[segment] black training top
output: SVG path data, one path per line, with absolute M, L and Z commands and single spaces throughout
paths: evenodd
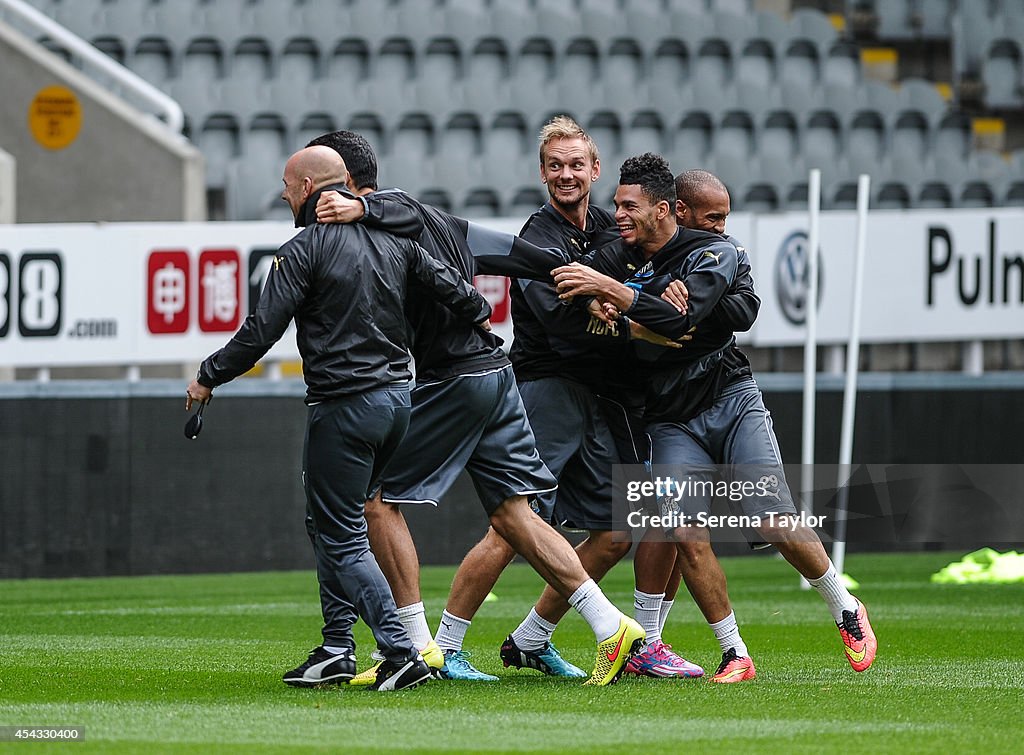
M 411 379 L 405 311 L 414 280 L 418 295 L 429 295 L 450 309 L 452 318 L 459 318 L 467 331 L 490 316 L 490 307 L 455 268 L 436 260 L 414 241 L 358 224 L 316 224 L 315 206 L 321 192 L 316 192 L 302 207 L 296 224 L 306 227 L 279 249 L 255 311 L 249 316 L 226 346 L 202 362 L 197 380 L 211 389 L 249 370 L 282 335 L 294 317 L 309 404 L 344 395 L 358 393 Z M 325 188 L 344 191 L 342 186 Z

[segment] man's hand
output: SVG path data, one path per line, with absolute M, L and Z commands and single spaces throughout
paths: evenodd
M 616 323 L 621 316 L 619 310 L 612 304 L 601 301 L 597 299 L 591 299 L 587 306 L 589 313 L 598 319 L 608 324 Z
M 492 332 L 492 326 L 489 318 L 488 318 L 478 324 L 478 327 L 487 332 Z
M 655 332 L 636 322 L 630 320 L 630 334 L 632 338 L 648 342 L 656 345 L 674 349 L 682 348 L 683 342 L 692 340 L 692 335 L 688 334 L 684 335 L 677 340 L 672 340 Z
M 587 266 L 577 263 L 557 268 L 552 271 L 560 299 L 567 300 L 579 295 L 598 296 L 602 301 L 610 303 L 617 307 L 619 311 L 626 311 L 632 306 L 634 298 L 633 289 Z
M 364 215 L 364 206 L 360 200 L 346 197 L 335 191 L 325 191 L 321 193 L 316 206 L 317 221 L 321 223 L 349 223 L 359 221 Z
M 688 291 L 682 281 L 676 280 L 672 280 L 660 297 L 671 304 L 678 310 L 681 315 L 686 315 L 688 308 Z
M 200 384 L 194 378 L 187 388 L 186 412 L 192 409 L 194 400 L 202 404 L 207 403 L 212 397 L 212 389 Z

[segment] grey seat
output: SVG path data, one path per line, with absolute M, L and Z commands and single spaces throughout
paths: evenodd
M 830 47 L 822 64 L 822 81 L 825 86 L 830 87 L 852 88 L 858 86 L 862 80 L 859 49 L 856 44 L 845 40 L 839 40 Z
M 624 32 L 618 0 L 579 0 L 578 13 L 581 24 L 581 33 L 596 40 L 600 43 L 605 43 L 621 36 Z
M 993 42 L 982 64 L 982 79 L 985 85 L 985 102 L 988 107 L 1009 109 L 1021 107 L 1024 103 L 1024 76 L 1022 76 L 1022 60 L 1020 44 L 1015 40 L 1001 39 Z
M 392 134 L 390 147 L 387 152 L 382 171 L 388 178 L 388 184 L 402 188 L 411 193 L 416 194 L 426 186 L 435 185 L 434 159 L 437 134 L 433 119 L 426 113 L 411 113 L 402 117 Z
M 381 111 L 386 120 L 390 121 L 409 109 L 409 103 L 415 102 L 414 77 L 417 65 L 415 49 L 410 39 L 403 37 L 393 37 L 385 40 L 370 61 L 370 75 L 368 92 L 373 98 L 374 105 Z
M 259 153 L 244 154 L 231 161 L 227 168 L 226 202 L 226 214 L 228 220 L 255 220 L 262 219 L 269 208 L 280 201 L 281 189 L 281 178 L 284 164 L 280 157 Z
M 781 84 L 805 88 L 810 90 L 817 86 L 820 79 L 820 60 L 818 48 L 813 42 L 805 39 L 793 39 L 786 47 L 779 64 L 779 80 Z
M 963 182 L 960 186 L 956 204 L 961 207 L 970 208 L 979 208 L 996 206 L 996 192 L 987 181 L 971 179 Z
M 952 15 L 957 6 L 957 0 L 917 0 L 917 5 L 915 17 L 917 32 L 923 39 L 949 39 L 951 35 L 952 24 L 951 23 Z
M 345 12 L 346 26 L 336 28 L 344 30 L 345 34 L 365 39 L 372 48 L 379 48 L 389 38 L 396 33 L 400 33 L 398 13 L 396 7 L 389 3 L 383 3 L 378 0 L 352 0 L 346 7 L 333 13 Z
M 525 44 L 528 39 L 537 35 L 537 27 L 532 12 L 529 0 L 506 0 L 502 2 L 490 5 L 487 12 L 490 18 L 492 32 L 506 41 L 510 49 L 518 50 Z
M 799 39 L 808 41 L 814 45 L 818 53 L 818 59 L 823 57 L 836 40 L 837 34 L 835 27 L 826 14 L 815 8 L 803 7 L 793 11 L 790 22 L 791 36 L 793 40 Z
M 714 122 L 710 112 L 699 110 L 691 110 L 683 116 L 671 136 L 671 164 L 676 172 L 686 169 L 702 167 L 702 163 L 706 160 L 711 151 Z
M 291 6 L 296 16 L 297 29 L 290 25 L 288 30 L 293 34 L 300 34 L 312 36 L 325 54 L 336 49 L 339 43 L 344 39 L 359 39 L 367 47 L 376 47 L 379 41 L 375 38 L 361 33 L 350 15 L 348 6 L 335 0 L 305 0 L 300 4 Z
M 270 99 L 271 54 L 270 46 L 265 39 L 257 37 L 248 37 L 240 40 L 231 55 L 224 80 L 219 85 L 219 100 L 231 111 L 237 113 L 241 121 L 248 121 L 253 114 L 280 107 Z M 296 82 L 297 87 L 304 86 L 306 82 Z
M 284 161 L 290 153 L 287 124 L 281 114 L 267 112 L 254 116 L 243 134 L 242 145 L 242 155 L 246 158 L 253 157 L 277 164 L 279 169 L 283 167 Z
M 955 12 L 952 17 L 953 37 L 953 72 L 959 74 L 967 72 L 979 73 L 982 61 L 991 42 L 997 35 L 997 24 L 984 13 L 972 12 L 965 7 Z
M 218 40 L 208 37 L 196 39 L 189 43 L 182 58 L 177 77 L 167 82 L 172 96 L 179 102 L 186 113 L 195 123 L 203 123 L 211 113 L 220 108 L 216 95 L 225 72 L 224 51 Z
M 448 118 L 454 113 L 464 109 L 467 105 L 463 80 L 464 62 L 462 50 L 456 39 L 449 37 L 434 37 L 427 41 L 414 74 L 412 88 L 415 95 L 415 108 L 430 111 L 438 118 Z
M 311 103 L 331 113 L 338 122 L 345 122 L 351 113 L 361 108 L 361 104 L 368 101 L 370 58 L 370 50 L 365 40 L 353 38 L 346 38 L 337 41 L 325 56 L 323 72 L 323 76 L 313 81 L 309 87 Z
M 135 73 L 145 80 L 159 88 L 164 89 L 172 75 L 174 64 L 174 57 L 172 48 L 168 40 L 162 37 L 147 37 L 140 40 L 128 60 L 128 67 Z
M 897 180 L 878 181 L 877 189 L 872 192 L 873 196 L 871 203 L 874 209 L 909 209 L 913 203 L 912 192 L 907 184 Z
M 416 194 L 417 198 L 423 203 L 447 212 L 453 212 L 455 208 L 451 193 L 443 187 L 431 186 L 424 188 Z
M 620 166 L 623 159 L 623 125 L 619 114 L 614 111 L 607 110 L 597 112 L 591 115 L 585 126 L 598 148 L 603 172 L 606 178 L 613 177 Z
M 230 162 L 241 155 L 240 125 L 236 115 L 228 113 L 214 114 L 203 123 L 195 138 L 196 145 L 203 154 L 205 162 L 205 182 L 208 189 L 225 189 L 227 182 L 227 173 Z
M 893 123 L 891 132 L 890 151 L 893 156 L 905 156 L 910 160 L 920 163 L 926 159 L 929 153 L 931 138 L 929 122 L 925 114 L 915 110 L 905 110 L 896 114 Z
M 746 212 L 772 213 L 778 211 L 782 203 L 780 188 L 775 184 L 761 181 L 749 184 L 746 188 L 739 202 L 739 208 Z
M 1007 185 L 1000 203 L 1005 206 L 1013 206 L 1015 207 L 1024 206 L 1024 179 L 1011 181 Z
M 939 180 L 930 180 L 919 185 L 914 204 L 915 207 L 925 209 L 940 209 L 953 207 L 953 193 L 949 184 Z
M 604 91 L 600 83 L 600 53 L 596 42 L 589 38 L 577 38 L 570 41 L 560 57 L 557 68 L 558 72 L 555 81 L 555 101 L 558 107 L 577 114 L 585 112 L 593 106 L 594 102 L 603 99 Z
M 459 214 L 466 218 L 487 217 L 496 217 L 501 215 L 501 202 L 499 194 L 495 189 L 489 187 L 485 188 L 474 188 L 467 192 L 458 210 Z
M 539 158 L 534 147 L 535 142 L 526 120 L 520 112 L 512 111 L 504 111 L 496 115 L 483 134 L 483 151 L 481 160 L 490 182 L 499 185 L 518 185 L 525 184 L 532 180 L 539 180 Z
M 555 48 L 549 39 L 535 38 L 526 42 L 518 52 L 514 61 L 513 72 L 509 88 L 510 100 L 527 115 L 528 121 L 533 122 L 541 120 L 557 100 L 557 90 L 553 83 L 557 76 Z
M 269 86 L 269 97 L 274 107 L 284 112 L 297 114 L 317 106 L 313 91 L 322 74 L 322 62 L 319 48 L 316 40 L 310 37 L 297 37 L 287 40 L 277 58 L 277 62 L 272 71 L 272 76 Z
M 724 114 L 715 131 L 713 147 L 716 155 L 727 155 L 744 160 L 750 159 L 754 152 L 754 121 L 748 112 L 737 110 L 733 110 Z
M 666 146 L 664 123 L 658 113 L 649 110 L 637 112 L 630 120 L 623 134 L 623 157 L 626 158 L 648 152 L 663 154 Z
M 583 33 L 583 28 L 580 14 L 573 5 L 562 0 L 534 0 L 532 14 L 535 20 L 536 27 L 554 38 L 561 46 L 572 39 L 580 37 Z
M 678 92 L 679 96 L 651 98 L 651 104 L 659 110 L 667 123 L 677 123 L 690 105 L 690 98 L 684 96 L 685 90 L 689 87 L 691 62 L 689 48 L 681 39 L 665 39 L 654 48 L 649 60 L 649 81 L 656 82 L 659 87 L 664 87 L 665 91 Z
M 505 205 L 506 213 L 511 217 L 526 219 L 546 203 L 547 197 L 541 189 L 535 186 L 521 186 L 512 188 L 508 193 L 509 198 Z
M 746 41 L 742 46 L 736 62 L 735 77 L 737 84 L 745 84 L 755 88 L 767 89 L 775 83 L 777 76 L 775 48 L 771 41 L 761 38 L 754 38 Z
M 885 152 L 886 146 L 886 132 L 885 123 L 881 114 L 873 110 L 864 110 L 854 115 L 847 127 L 844 153 L 850 165 L 858 172 L 872 172 L 879 164 Z
M 511 75 L 511 61 L 508 47 L 504 41 L 496 37 L 487 37 L 478 40 L 470 50 L 464 83 L 464 98 L 467 103 L 471 103 L 484 119 L 489 119 L 508 108 L 511 100 L 509 89 L 509 79 Z
M 629 35 L 639 40 L 657 40 L 666 35 L 666 29 L 669 25 L 669 17 L 662 8 L 660 0 L 621 0 L 622 6 L 620 21 L 624 21 L 625 28 Z
M 931 125 L 940 119 L 950 108 L 933 82 L 924 79 L 911 77 L 901 80 L 897 95 L 902 108 L 920 111 L 926 115 Z
M 308 142 L 320 136 L 338 130 L 338 124 L 331 113 L 320 111 L 313 111 L 305 114 L 297 120 L 297 124 L 292 137 L 290 150 L 294 151 L 305 147 Z
M 636 40 L 628 38 L 616 38 L 610 43 L 604 56 L 598 84 L 601 92 L 600 102 L 617 107 L 621 113 L 625 113 L 648 107 L 653 98 L 650 93 L 649 80 L 644 52 Z M 661 83 L 658 79 L 657 85 L 660 91 Z
M 912 0 L 884 0 L 873 4 L 879 21 L 877 32 L 879 37 L 884 40 L 912 39 L 915 35 L 915 29 L 912 25 L 911 18 L 913 11 L 911 4 Z
M 757 152 L 762 158 L 768 155 L 776 156 L 783 160 L 790 160 L 798 153 L 799 133 L 799 127 L 797 121 L 792 112 L 785 110 L 777 110 L 766 114 L 757 137 Z
M 472 187 L 495 177 L 484 172 L 481 160 L 483 127 L 477 115 L 472 112 L 461 112 L 453 115 L 443 126 L 438 134 L 435 158 L 435 180 L 439 181 L 443 179 L 445 186 L 456 196 L 461 196 Z
M 731 48 L 727 41 L 720 39 L 706 39 L 701 44 L 694 59 L 691 80 L 694 95 L 701 103 L 713 103 L 721 100 L 723 91 L 727 88 L 733 77 L 733 62 Z
M 842 133 L 841 125 L 836 114 L 830 111 L 821 110 L 813 113 L 808 117 L 803 130 L 802 143 L 802 151 L 808 167 L 825 169 L 833 166 L 836 159 L 841 153 Z

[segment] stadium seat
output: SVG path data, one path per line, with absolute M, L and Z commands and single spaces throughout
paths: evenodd
M 985 85 L 985 102 L 988 107 L 998 109 L 1003 108 L 1008 109 L 1024 107 L 1024 76 L 1022 76 L 1022 60 L 1020 44 L 1017 40 L 1001 39 L 994 41 L 982 63 L 982 80 Z
M 227 171 L 226 212 L 228 220 L 253 220 L 262 219 L 265 212 L 277 202 L 281 202 L 281 177 L 284 164 L 279 155 L 269 156 L 264 154 L 247 152 L 229 163 Z
M 461 112 L 453 115 L 442 127 L 437 137 L 437 147 L 435 157 L 435 170 L 437 176 L 444 176 L 446 185 L 450 186 L 454 194 L 461 196 L 471 187 L 487 179 L 488 175 L 484 172 L 481 160 L 482 152 L 482 136 L 483 128 L 478 116 L 473 112 Z
M 277 59 L 269 86 L 269 98 L 274 108 L 292 114 L 300 113 L 317 105 L 314 93 L 321 78 L 321 64 L 320 51 L 316 41 L 310 37 L 298 37 L 287 40 Z
M 653 111 L 639 111 L 631 119 L 623 134 L 623 158 L 650 152 L 661 154 L 665 152 L 666 145 L 664 124 L 659 114 Z
M 534 147 L 535 141 L 527 123 L 521 113 L 513 111 L 506 111 L 497 114 L 483 135 L 483 149 L 481 163 L 491 183 L 497 186 L 525 184 L 532 180 L 539 180 L 539 158 Z
M 592 115 L 585 125 L 587 131 L 595 142 L 598 148 L 603 171 L 606 178 L 613 176 L 620 166 L 622 161 L 623 139 L 623 125 L 618 113 L 611 111 L 598 111 Z
M 436 118 L 446 118 L 455 112 L 464 109 L 466 105 L 463 77 L 463 62 L 462 51 L 456 40 L 450 37 L 435 37 L 428 41 L 423 51 L 414 79 L 411 83 L 416 109 L 432 111 Z
M 477 188 L 469 191 L 458 210 L 459 214 L 467 218 L 486 217 L 496 217 L 501 215 L 501 202 L 497 191 L 492 188 Z
M 217 38 L 227 50 L 234 50 L 242 40 L 261 34 L 260 28 L 254 21 L 254 5 L 248 0 L 213 0 L 195 4 L 195 27 Z M 180 1 L 175 5 L 180 5 Z
M 579 0 L 578 13 L 581 23 L 581 33 L 594 39 L 600 41 L 612 40 L 623 35 L 624 31 L 621 15 L 617 0 Z
M 102 52 L 113 60 L 122 65 L 126 64 L 126 53 L 125 46 L 120 38 L 113 36 L 106 35 L 94 38 L 90 41 L 93 47 Z
M 197 123 L 204 122 L 211 113 L 220 106 L 215 94 L 225 72 L 224 53 L 221 43 L 210 37 L 196 38 L 187 46 L 176 78 L 169 81 L 168 86 L 170 93 L 181 105 L 184 111 Z
M 777 76 L 774 45 L 768 40 L 761 38 L 754 38 L 746 41 L 742 47 L 736 62 L 735 79 L 738 84 L 742 84 L 757 88 L 767 88 L 774 84 Z
M 334 14 L 343 14 L 339 19 L 347 25 L 335 27 L 338 32 L 365 39 L 372 48 L 377 49 L 399 31 L 398 12 L 395 5 L 377 0 L 351 0 L 347 7 L 328 11 Z
M 356 132 L 366 138 L 376 154 L 385 154 L 389 147 L 385 125 L 376 112 L 354 112 L 347 121 L 343 124 L 345 129 Z M 384 176 L 382 186 L 391 184 Z
M 818 111 L 809 115 L 804 128 L 802 142 L 802 152 L 806 160 L 808 167 L 814 167 L 823 169 L 832 167 L 841 151 L 841 127 L 838 119 L 835 114 L 829 111 Z
M 691 80 L 694 97 L 701 103 L 712 103 L 721 99 L 722 93 L 731 81 L 733 61 L 730 46 L 724 39 L 706 39 L 700 45 L 694 59 Z
M 939 120 L 933 131 L 932 146 L 932 152 L 936 159 L 948 157 L 954 157 L 960 160 L 965 159 L 968 152 L 972 136 L 972 127 L 970 119 L 962 113 L 950 113 Z
M 935 123 L 948 111 L 948 105 L 941 95 L 934 82 L 919 78 L 906 78 L 901 81 L 897 93 L 901 108 L 920 111 L 925 114 L 929 121 L 929 126 Z
M 228 165 L 241 154 L 240 126 L 235 114 L 223 113 L 213 115 L 204 122 L 194 141 L 202 153 L 205 161 L 205 182 L 208 189 L 226 189 Z
M 350 113 L 364 106 L 369 99 L 369 67 L 370 51 L 364 39 L 346 38 L 337 41 L 325 56 L 323 76 L 309 84 L 310 104 L 330 112 L 339 123 L 346 121 Z
M 763 182 L 749 184 L 738 204 L 741 210 L 745 212 L 758 212 L 767 213 L 776 212 L 781 206 L 780 190 L 774 184 Z
M 240 40 L 231 55 L 225 76 L 218 86 L 219 91 L 218 100 L 229 110 L 237 114 L 242 121 L 247 121 L 253 114 L 273 109 L 281 109 L 281 104 L 270 99 L 271 50 L 266 40 L 258 37 L 248 37 Z M 294 82 L 296 88 L 305 88 L 307 80 Z
M 843 178 L 835 181 L 827 181 L 828 176 L 823 176 L 823 209 L 838 210 L 856 210 L 858 186 L 856 179 Z
M 985 181 L 979 180 L 967 180 L 961 184 L 958 198 L 957 205 L 961 207 L 974 208 L 991 207 L 996 204 L 996 196 L 991 185 Z
M 615 107 L 621 112 L 626 113 L 650 106 L 651 97 L 643 50 L 634 39 L 620 38 L 612 41 L 605 56 L 598 85 L 603 89 L 602 102 Z
M 762 157 L 767 155 L 776 156 L 784 160 L 790 160 L 797 154 L 798 148 L 799 131 L 797 122 L 791 111 L 777 110 L 766 115 L 757 138 L 758 154 Z
M 670 142 L 672 146 L 672 157 L 670 161 L 676 171 L 692 168 L 700 167 L 710 154 L 713 134 L 713 121 L 709 112 L 697 110 L 692 110 L 685 114 L 672 135 Z
M 953 64 L 954 74 L 962 74 L 966 72 L 980 73 L 982 61 L 991 42 L 997 35 L 998 23 L 989 18 L 986 13 L 972 12 L 964 6 L 953 14 L 951 23 L 954 30 L 953 39 Z
M 666 35 L 666 29 L 670 24 L 669 18 L 662 8 L 659 0 L 621 0 L 620 22 L 625 28 L 629 35 L 638 40 L 657 40 Z
M 284 160 L 291 152 L 289 148 L 288 129 L 285 120 L 280 114 L 267 112 L 254 116 L 243 136 L 243 150 L 242 155 L 246 158 L 260 156 L 269 161 L 278 163 L 283 168 Z
M 410 39 L 403 37 L 393 37 L 385 40 L 371 60 L 369 85 L 371 91 L 378 95 L 374 104 L 381 110 L 385 120 L 390 120 L 409 109 L 409 103 L 415 102 L 413 81 L 416 71 L 417 61 L 414 47 Z
M 754 124 L 749 112 L 734 110 L 724 114 L 714 132 L 713 149 L 717 155 L 727 154 L 744 160 L 754 155 Z
M 129 59 L 128 66 L 135 73 L 148 82 L 159 88 L 163 89 L 172 75 L 174 64 L 174 58 L 172 48 L 168 40 L 162 37 L 146 37 L 141 39 Z
M 510 193 L 510 199 L 505 206 L 509 216 L 516 217 L 522 217 L 524 220 L 531 215 L 546 203 L 547 197 L 542 189 L 534 186 L 521 186 L 513 189 Z
M 464 83 L 464 95 L 466 103 L 471 103 L 485 120 L 508 108 L 511 100 L 508 83 L 511 72 L 511 64 L 508 48 L 504 41 L 495 37 L 479 39 L 470 50 Z
M 914 0 L 884 0 L 874 3 L 874 10 L 878 17 L 878 26 L 877 33 L 879 38 L 883 40 L 889 40 L 912 39 L 915 35 L 915 30 L 911 23 L 911 17 L 913 12 L 911 4 Z
M 878 188 L 873 193 L 871 204 L 873 209 L 907 209 L 911 207 L 912 201 L 911 191 L 906 184 L 898 181 L 891 180 L 884 182 L 878 182 Z
M 532 12 L 536 28 L 551 36 L 561 47 L 567 42 L 579 37 L 584 33 L 580 13 L 573 5 L 562 0 L 534 0 Z
M 596 42 L 589 38 L 577 38 L 570 41 L 564 50 L 558 63 L 558 72 L 554 82 L 555 98 L 558 107 L 571 112 L 581 113 L 590 109 L 596 101 L 600 101 L 604 94 L 600 84 L 600 54 Z
M 808 206 L 808 184 L 806 179 L 800 179 L 791 183 L 787 188 L 783 203 L 782 209 L 789 211 L 806 211 Z
M 848 41 L 840 40 L 830 47 L 822 65 L 822 82 L 827 87 L 837 87 L 851 89 L 859 85 L 862 79 L 859 49 L 857 45 Z
M 1010 206 L 1017 207 L 1024 206 L 1024 179 L 1021 180 L 1011 181 L 1007 184 L 1006 189 L 1002 198 L 1001 204 L 1005 206 Z
M 779 62 L 779 80 L 782 85 L 787 86 L 803 87 L 811 91 L 817 84 L 820 78 L 820 60 L 817 46 L 811 41 L 804 39 L 793 39 L 787 47 Z
M 680 91 L 680 97 L 660 97 L 651 104 L 660 110 L 666 122 L 677 123 L 689 105 L 690 100 L 682 95 L 683 89 L 689 86 L 690 76 L 690 58 L 688 46 L 680 39 L 665 39 L 656 46 L 650 58 L 648 78 L 650 82 L 657 82 L 657 86 L 669 91 Z
M 791 36 L 793 40 L 802 40 L 810 42 L 815 48 L 819 60 L 825 56 L 836 40 L 837 32 L 827 15 L 815 8 L 803 7 L 793 11 L 790 22 Z
M 553 83 L 556 78 L 556 59 L 555 50 L 550 41 L 542 38 L 535 38 L 526 42 L 518 52 L 514 64 L 513 74 L 509 87 L 510 101 L 525 113 L 530 123 L 540 121 L 557 100 L 556 89 Z
M 453 212 L 455 209 L 451 194 L 447 189 L 439 187 L 427 187 L 416 193 L 417 198 L 423 203 L 437 208 L 447 212 Z
M 877 167 L 885 151 L 886 133 L 885 124 L 880 113 L 873 110 L 864 110 L 854 115 L 846 130 L 846 144 L 844 153 L 851 166 L 859 172 L 870 172 Z
M 923 113 L 913 110 L 907 110 L 897 114 L 893 123 L 891 133 L 890 152 L 894 155 L 904 155 L 919 163 L 929 155 L 930 137 L 929 122 Z
M 736 58 L 747 40 L 759 36 L 756 19 L 748 13 L 738 13 L 733 10 L 726 9 L 716 4 L 708 15 L 710 19 L 710 27 L 705 36 L 723 40 L 730 44 L 732 58 Z
M 925 39 L 949 39 L 951 35 L 951 16 L 957 5 L 957 0 L 918 0 L 915 17 L 919 36 Z
M 433 120 L 425 113 L 411 113 L 402 117 L 392 136 L 390 148 L 387 152 L 387 168 L 388 184 L 402 188 L 412 193 L 416 193 L 423 187 L 434 183 L 434 158 L 436 143 L 436 130 Z
M 914 206 L 921 209 L 942 209 L 952 207 L 953 203 L 953 194 L 949 185 L 941 181 L 934 180 L 923 183 L 918 190 Z
M 330 113 L 313 111 L 304 115 L 299 119 L 291 140 L 290 150 L 294 151 L 303 148 L 310 141 L 324 134 L 332 132 L 338 129 L 338 123 Z
M 537 30 L 530 5 L 528 0 L 506 0 L 505 2 L 493 3 L 488 6 L 487 14 L 490 18 L 492 32 L 501 38 L 514 50 L 520 50 L 527 40 L 537 35 Z

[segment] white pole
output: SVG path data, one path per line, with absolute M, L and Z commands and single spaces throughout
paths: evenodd
M 857 210 L 857 223 L 855 243 L 855 259 L 850 334 L 847 350 L 845 386 L 844 390 L 838 477 L 839 490 L 838 494 L 835 533 L 832 555 L 832 560 L 838 573 L 843 575 L 846 549 L 846 525 L 847 503 L 849 491 L 847 484 L 851 467 L 856 403 L 856 387 L 858 374 L 864 262 L 866 243 L 866 230 L 870 184 L 870 175 L 860 174 L 858 181 Z
M 803 417 L 801 467 L 802 511 L 809 516 L 813 514 L 813 468 L 814 458 L 817 355 L 816 310 L 818 295 L 818 267 L 817 252 L 819 244 L 820 196 L 820 169 L 810 169 L 808 185 L 809 225 L 806 267 L 808 282 L 805 315 L 806 326 L 804 356 Z M 801 576 L 800 583 L 801 589 L 810 589 L 810 584 Z

